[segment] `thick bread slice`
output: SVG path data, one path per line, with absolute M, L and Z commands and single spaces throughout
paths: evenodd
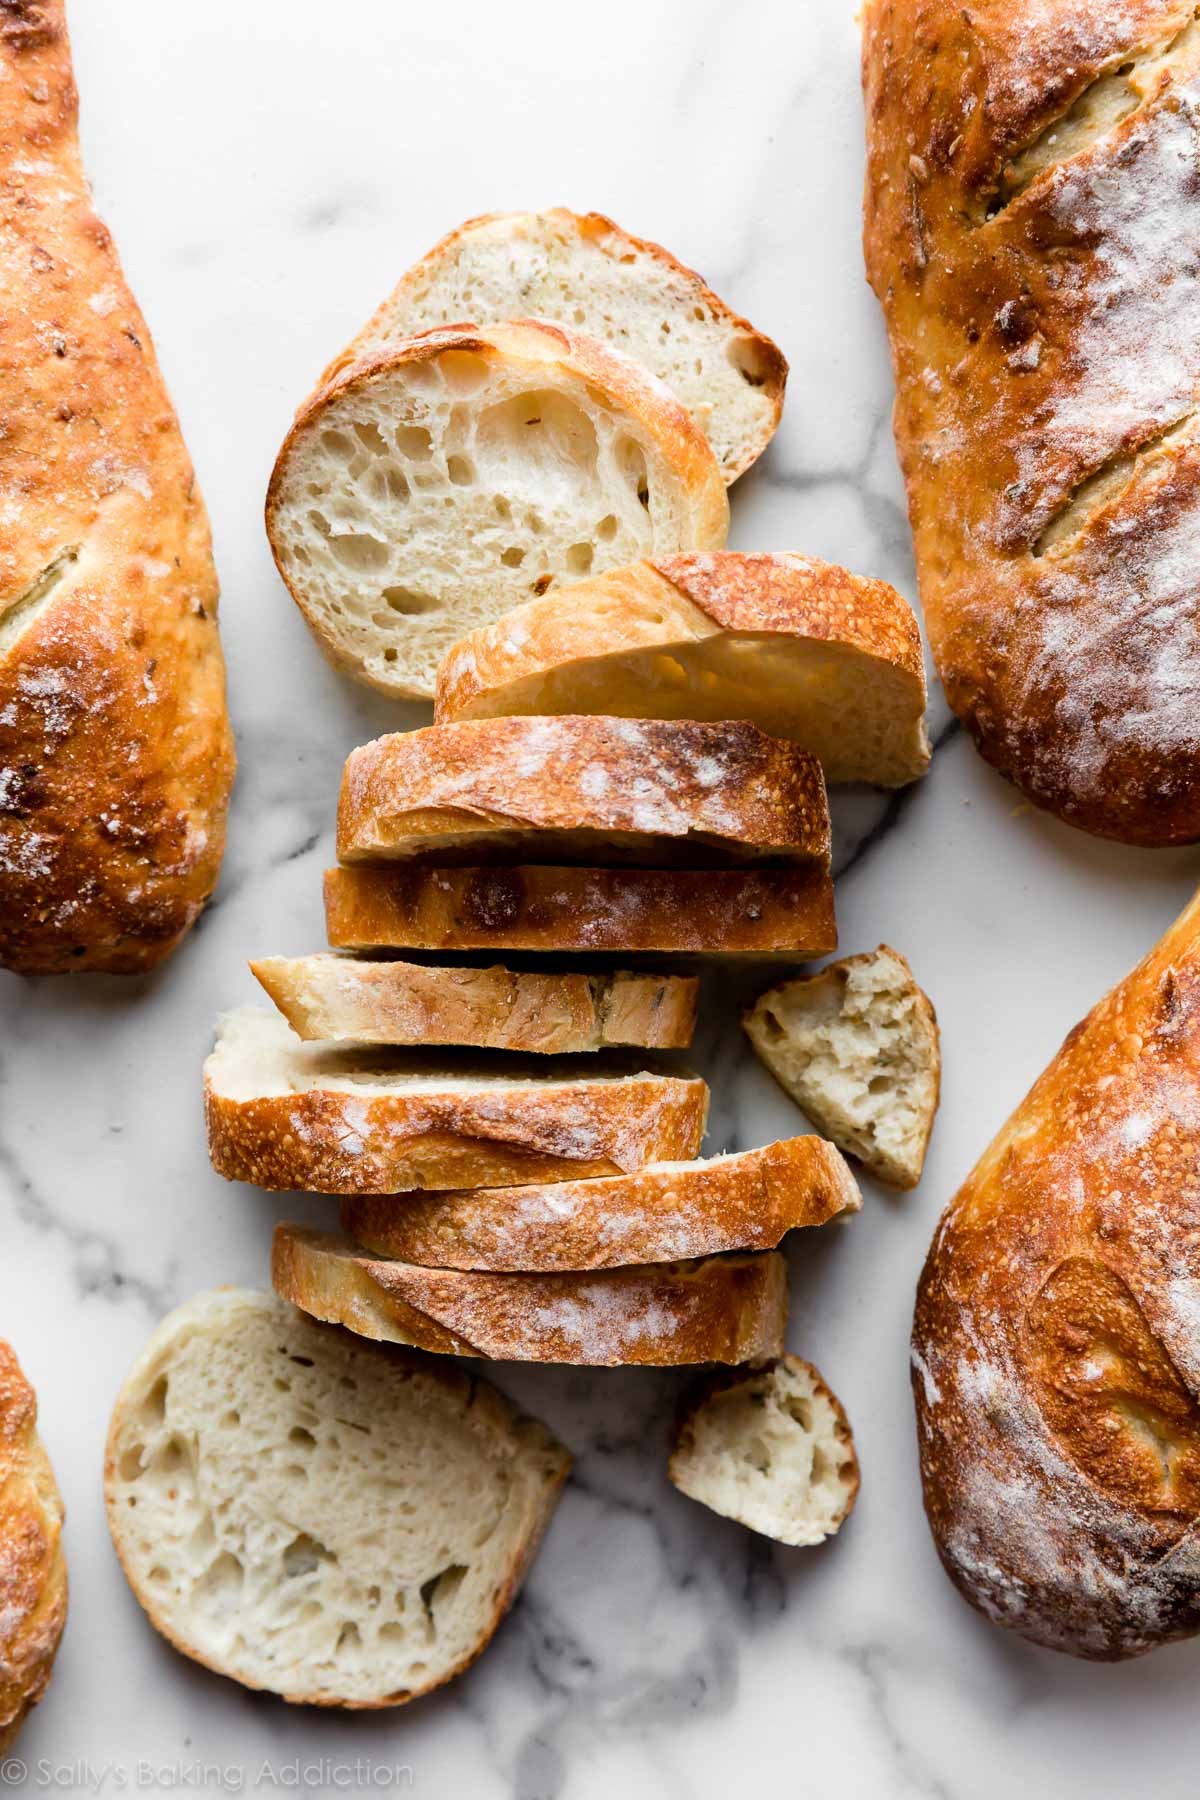
M 814 1546 L 838 1531 L 854 1506 L 861 1481 L 850 1425 L 841 1404 L 812 1365 L 791 1354 L 751 1369 L 714 1377 L 688 1409 L 678 1429 L 668 1468 L 670 1480 L 686 1495 L 762 1534 L 793 1546 Z
M 392 696 L 432 697 L 437 663 L 458 638 L 530 596 L 646 554 L 722 547 L 728 528 L 728 504 L 720 471 L 699 428 L 664 386 L 627 357 L 575 332 L 529 320 L 487 327 L 458 326 L 402 342 L 386 354 L 351 366 L 303 405 L 277 458 L 267 498 L 267 527 L 278 568 L 324 650 L 336 666 Z
M 272 1278 L 277 1292 L 317 1317 L 377 1339 L 412 1344 L 431 1351 L 506 1360 L 605 1366 L 638 1364 L 660 1366 L 705 1362 L 738 1363 L 780 1350 L 787 1316 L 786 1267 L 778 1252 L 571 1274 L 496 1274 L 432 1269 L 364 1255 L 346 1238 L 281 1223 L 273 1238 Z
M 572 1458 L 540 1423 L 519 1413 L 489 1384 L 462 1371 L 318 1326 L 275 1296 L 229 1287 L 198 1296 L 162 1321 L 123 1383 L 114 1408 L 106 1452 L 105 1495 L 112 1538 L 130 1585 L 154 1626 L 181 1652 L 218 1673 L 297 1703 L 365 1709 L 400 1704 L 448 1681 L 483 1651 L 517 1591 L 552 1512 Z
M 880 1181 L 903 1189 L 918 1184 L 939 1100 L 941 1059 L 938 1026 L 931 1002 L 914 980 L 906 959 L 883 944 L 875 952 L 843 959 L 810 976 L 787 982 L 765 993 L 744 1017 L 744 1029 L 766 1066 L 821 1131 Z
M 819 1137 L 808 1136 L 702 1162 L 652 1164 L 633 1174 L 584 1181 L 456 1193 L 351 1197 L 342 1202 L 341 1223 L 347 1235 L 373 1253 L 435 1267 L 503 1271 L 559 1272 L 674 1261 L 736 1251 L 774 1249 L 789 1230 L 818 1226 L 862 1206 L 857 1186 L 839 1151 Z
M 38 1434 L 36 1399 L 9 1345 L 0 1339 L 0 1754 L 11 1746 L 29 1709 L 41 1699 L 47 1687 L 67 1616 L 67 1572 L 62 1540 L 63 1506 L 50 1465 Z
M 807 957 L 836 948 L 833 889 L 828 873 L 818 868 L 710 870 L 531 866 L 516 868 L 334 868 L 325 873 L 325 910 L 329 942 L 337 948 L 367 950 L 387 948 L 440 951 L 529 951 L 634 954 L 690 954 Z
M 345 766 L 338 812 L 337 850 L 347 863 L 418 858 L 446 863 L 492 860 L 710 865 L 714 862 L 814 862 L 828 867 L 830 852 L 829 818 L 821 767 L 809 753 L 740 722 L 717 724 L 569 716 L 549 718 L 494 718 L 384 736 L 352 752 Z
M 205 1101 L 210 1159 L 219 1174 L 270 1189 L 306 1189 L 330 1193 L 387 1193 L 407 1189 L 499 1186 L 633 1171 L 652 1161 L 693 1157 L 701 1146 L 709 1091 L 698 1077 L 652 1073 L 556 1072 L 536 1063 L 532 1073 L 506 1064 L 500 1069 L 303 1044 L 276 1015 L 245 1007 L 220 1020 L 215 1048 L 205 1063 Z
M 603 215 L 555 208 L 537 212 L 486 215 L 470 220 L 447 236 L 407 273 L 360 334 L 325 373 L 327 380 L 350 363 L 419 331 L 468 319 L 483 323 L 530 315 L 578 327 L 625 352 L 665 381 L 706 433 L 727 483 L 754 463 L 779 425 L 788 366 L 777 346 L 721 301 L 697 274 L 656 243 L 631 236 Z
M 858 577 L 837 566 L 794 555 L 741 555 L 733 552 L 669 557 L 603 573 L 578 589 L 569 608 L 535 598 L 469 635 L 447 655 L 437 675 L 436 716 L 438 722 L 514 714 L 591 713 L 669 719 L 748 719 L 774 737 L 794 740 L 819 756 L 830 782 L 865 781 L 897 787 L 923 774 L 931 757 L 924 721 L 926 690 L 919 629 L 908 603 L 885 582 Z
M 698 980 L 650 973 L 514 972 L 498 965 L 488 968 L 439 967 L 402 961 L 365 961 L 342 955 L 320 954 L 294 959 L 266 958 L 249 966 L 300 1039 L 412 1046 L 460 1045 L 537 1054 L 585 1053 L 616 1045 L 663 1049 L 688 1047 L 695 1027 Z

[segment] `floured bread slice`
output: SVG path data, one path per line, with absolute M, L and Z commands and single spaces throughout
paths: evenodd
M 749 1370 L 715 1378 L 682 1418 L 669 1463 L 669 1478 L 682 1492 L 720 1514 L 790 1546 L 811 1546 L 836 1533 L 854 1506 L 859 1486 L 859 1471 L 850 1427 L 842 1406 L 811 1364 L 789 1354 Z
M 828 872 L 820 868 L 686 869 L 586 868 L 555 866 L 436 868 L 409 866 L 336 868 L 325 872 L 326 932 L 333 947 L 363 951 L 385 949 L 468 952 L 527 951 L 669 955 L 673 954 L 803 958 L 836 948 L 833 889 Z
M 112 1416 L 105 1464 L 105 1495 L 112 1538 L 131 1588 L 153 1624 L 177 1649 L 213 1671 L 296 1703 L 362 1708 L 398 1705 L 447 1682 L 483 1651 L 518 1590 L 554 1508 L 572 1459 L 547 1431 L 479 1377 L 322 1327 L 272 1295 L 228 1287 L 198 1296 L 162 1321 L 121 1387 Z
M 300 1039 L 410 1046 L 458 1045 L 535 1054 L 581 1053 L 618 1046 L 664 1049 L 688 1047 L 695 1027 L 698 980 L 650 973 L 517 972 L 504 968 L 441 967 L 402 961 L 369 961 L 341 955 L 319 954 L 298 958 L 264 958 L 249 966 Z
M 728 529 L 728 505 L 721 473 L 699 428 L 663 385 L 621 353 L 561 326 L 526 320 L 480 328 L 462 325 L 403 341 L 375 359 L 353 364 L 304 403 L 279 453 L 267 496 L 266 525 L 278 568 L 321 646 L 335 665 L 387 694 L 432 697 L 437 663 L 457 639 L 529 597 L 647 554 L 721 547 Z
M 599 1366 L 737 1363 L 779 1351 L 787 1320 L 787 1286 L 784 1259 L 776 1252 L 568 1274 L 500 1274 L 434 1269 L 364 1255 L 346 1238 L 281 1223 L 273 1238 L 272 1279 L 277 1292 L 316 1317 L 377 1339 L 414 1345 L 430 1351 L 507 1360 Z
M 940 1043 L 934 1008 L 913 978 L 907 960 L 884 944 L 874 952 L 844 959 L 813 975 L 784 983 L 766 992 L 744 1018 L 745 1031 L 766 1066 L 819 1129 L 881 1181 L 903 1189 L 918 1184 L 938 1103 L 940 1086 Z
M 542 1062 L 529 1070 L 432 1061 L 417 1054 L 356 1051 L 302 1043 L 276 1015 L 246 1007 L 220 1020 L 214 1049 L 205 1063 L 205 1102 L 210 1159 L 219 1175 L 270 1189 L 352 1193 L 490 1186 L 605 1175 L 638 1169 L 647 1162 L 692 1157 L 701 1147 L 709 1090 L 697 1076 L 645 1073 L 555 1071 Z
M 889 585 L 801 556 L 716 553 L 643 561 L 599 575 L 577 590 L 569 609 L 546 600 L 530 599 L 498 621 L 479 627 L 448 653 L 437 675 L 436 716 L 439 722 L 518 714 L 603 714 L 663 719 L 750 720 L 773 737 L 796 741 L 819 757 L 829 782 L 863 781 L 899 786 L 925 773 L 931 755 L 924 722 L 926 687 L 919 629 L 908 603 Z
M 655 243 L 633 237 L 603 215 L 557 209 L 477 217 L 450 233 L 407 273 L 360 334 L 325 374 L 327 379 L 349 364 L 416 332 L 469 319 L 482 323 L 530 315 L 575 326 L 623 351 L 664 380 L 706 433 L 727 483 L 735 479 L 761 454 L 780 421 L 788 364 L 776 345 L 721 301 L 697 274 Z
M 807 1136 L 705 1161 L 652 1164 L 633 1174 L 573 1182 L 454 1193 L 350 1197 L 342 1202 L 341 1223 L 347 1235 L 373 1253 L 435 1267 L 505 1271 L 556 1272 L 674 1261 L 737 1251 L 774 1249 L 791 1229 L 819 1226 L 862 1207 L 856 1183 L 840 1153 L 820 1137 Z
M 50 1464 L 37 1429 L 37 1402 L 10 1346 L 0 1339 L 0 1754 L 11 1747 L 29 1710 L 44 1697 L 67 1618 L 67 1570 L 62 1538 L 64 1509 Z M 0 1785 L 10 1778 L 9 1769 L 0 1770 Z M 15 1785 L 23 1784 L 23 1772 L 12 1776 Z
M 726 862 L 830 862 L 830 827 L 823 777 L 817 760 L 796 745 L 769 738 L 749 723 L 701 723 L 569 716 L 485 719 L 384 736 L 352 752 L 345 766 L 338 811 L 337 850 L 343 863 L 421 859 L 442 863 L 508 861 L 711 865 Z

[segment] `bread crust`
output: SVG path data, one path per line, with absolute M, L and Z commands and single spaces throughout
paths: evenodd
M 828 873 L 818 869 L 704 869 L 573 868 L 535 865 L 509 868 L 334 868 L 325 873 L 326 930 L 333 947 L 364 950 L 389 948 L 440 951 L 543 951 L 623 954 L 698 954 L 763 957 L 817 955 L 836 948 L 833 891 Z
M 1103 1661 L 1132 1656 L 1200 1629 L 1200 1351 L 1195 1327 L 1200 1275 L 1200 901 L 1194 900 L 1145 960 L 1078 1025 L 966 1180 L 938 1227 L 920 1282 L 913 1333 L 913 1378 L 926 1508 L 942 1562 L 967 1599 L 990 1618 L 1052 1648 Z
M 1195 275 L 1185 254 L 1200 221 L 1200 197 L 1191 178 L 1200 130 L 1200 44 L 1190 4 L 1147 0 L 1119 7 L 1080 7 L 1071 0 L 870 0 L 864 11 L 863 70 L 869 136 L 864 235 L 868 274 L 887 317 L 897 389 L 896 436 L 908 491 L 924 614 L 948 699 L 987 759 L 1038 804 L 1083 829 L 1134 844 L 1167 845 L 1200 836 L 1196 565 L 1200 543 L 1200 444 L 1194 398 L 1200 371 Z
M 345 766 L 338 807 L 337 854 L 346 864 L 411 859 L 474 863 L 485 859 L 554 863 L 597 860 L 658 864 L 678 861 L 707 866 L 713 861 L 830 864 L 830 825 L 823 777 L 817 759 L 798 747 L 769 737 L 744 721 L 713 724 L 580 716 L 493 718 L 391 734 L 353 750 Z
M 347 1198 L 341 1208 L 342 1231 L 371 1253 L 434 1267 L 495 1271 L 564 1272 L 673 1261 L 730 1252 L 775 1249 L 789 1230 L 822 1226 L 834 1217 L 861 1209 L 858 1188 L 840 1152 L 820 1138 L 806 1135 L 726 1157 L 665 1169 L 649 1166 L 633 1174 L 600 1179 L 484 1191 Z
M 37 1401 L 9 1345 L 0 1339 L 0 1599 L 0 1754 L 10 1748 L 29 1709 L 44 1696 L 65 1623 L 67 1607 L 67 1572 L 62 1540 L 63 1506 L 48 1459 L 37 1432 Z M 5 41 L 6 21 L 0 16 L 0 44 Z
M 574 1274 L 496 1274 L 432 1269 L 363 1255 L 346 1239 L 284 1223 L 275 1228 L 271 1276 L 277 1293 L 313 1315 L 376 1339 L 412 1344 L 436 1353 L 588 1366 L 669 1366 L 710 1361 L 737 1363 L 781 1349 L 787 1309 L 786 1267 L 778 1252 Z
M 77 147 L 77 102 L 62 0 L 30 0 L 0 15 L 0 194 L 7 226 L 0 243 L 0 276 L 9 299 L 0 354 L 4 454 L 0 483 L 0 965 L 28 975 L 93 970 L 135 974 L 161 961 L 193 923 L 217 881 L 234 763 L 216 618 L 218 589 L 205 510 L 141 313 L 126 286 L 110 235 L 95 213 Z

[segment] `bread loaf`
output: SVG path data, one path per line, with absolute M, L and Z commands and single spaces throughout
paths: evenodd
M 62 1540 L 63 1507 L 50 1465 L 38 1434 L 36 1399 L 9 1345 L 0 1339 L 0 1754 L 10 1748 L 29 1709 L 45 1695 L 65 1623 L 67 1606 L 67 1572 Z

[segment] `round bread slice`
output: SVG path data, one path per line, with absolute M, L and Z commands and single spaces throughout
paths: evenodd
M 489 1384 L 464 1372 L 317 1325 L 272 1295 L 231 1287 L 198 1296 L 162 1321 L 122 1385 L 112 1416 L 105 1463 L 105 1495 L 111 1536 L 129 1583 L 152 1623 L 179 1651 L 220 1674 L 296 1703 L 353 1708 L 396 1706 L 448 1681 L 482 1652 L 517 1592 L 553 1510 L 572 1459 L 540 1423 L 519 1413 Z
M 566 1274 L 501 1274 L 435 1269 L 365 1255 L 349 1239 L 284 1223 L 275 1230 L 271 1275 L 277 1293 L 317 1318 L 345 1326 L 368 1337 L 415 1346 L 429 1351 L 506 1360 L 598 1366 L 739 1363 L 781 1350 L 787 1312 L 786 1266 L 777 1252 Z
M 456 327 L 406 340 L 375 358 L 353 364 L 304 403 L 280 451 L 267 496 L 266 527 L 280 572 L 331 662 L 392 696 L 432 697 L 437 663 L 456 640 L 522 600 L 643 555 L 722 546 L 729 526 L 724 480 L 703 433 L 666 387 L 629 358 L 588 337 L 538 320 Z
M 435 716 L 440 723 L 505 715 L 590 713 L 660 719 L 749 720 L 774 737 L 793 740 L 819 757 L 829 781 L 901 786 L 925 773 L 931 755 L 925 726 L 926 688 L 919 628 L 907 602 L 886 582 L 854 576 L 842 568 L 801 556 L 719 553 L 660 558 L 600 574 L 578 590 L 569 609 L 535 598 L 476 630 L 449 652 L 438 672 Z
M 435 1267 L 471 1270 L 561 1272 L 683 1260 L 729 1252 L 774 1249 L 792 1229 L 819 1226 L 862 1207 L 858 1188 L 840 1152 L 817 1136 L 804 1136 L 746 1152 L 703 1161 L 650 1165 L 635 1174 L 574 1182 L 457 1193 L 349 1197 L 342 1202 L 341 1221 L 345 1233 L 372 1253 Z
M 205 1100 L 210 1158 L 218 1174 L 269 1189 L 306 1189 L 336 1194 L 501 1185 L 611 1174 L 641 1168 L 646 1162 L 694 1156 L 700 1147 L 707 1112 L 708 1086 L 696 1076 L 567 1069 L 438 1064 L 420 1056 L 347 1050 L 300 1042 L 280 1017 L 246 1007 L 220 1019 L 215 1047 L 205 1064 Z
M 626 862 L 651 866 L 762 861 L 829 865 L 830 820 L 820 765 L 808 752 L 741 722 L 699 723 L 584 716 L 495 718 L 392 734 L 353 750 L 345 766 L 338 811 L 337 850 L 343 863 L 421 859 L 447 864 L 503 860 L 527 863 Z
M 485 323 L 529 314 L 577 327 L 627 353 L 665 382 L 706 432 L 727 483 L 735 479 L 758 458 L 780 422 L 787 371 L 787 361 L 773 342 L 726 306 L 698 275 L 657 244 L 632 236 L 603 215 L 552 208 L 543 211 L 480 216 L 451 232 L 404 276 L 389 298 L 326 373 L 326 380 L 352 362 L 426 328 L 472 319 Z
M 487 968 L 433 966 L 404 961 L 372 961 L 329 953 L 296 958 L 264 958 L 249 966 L 300 1039 L 410 1046 L 458 1045 L 535 1054 L 585 1053 L 620 1045 L 659 1049 L 685 1048 L 691 1043 L 696 1019 L 698 979 L 651 973 L 516 972 L 498 965 Z
M 843 1407 L 812 1365 L 793 1355 L 784 1355 L 745 1371 L 712 1378 L 688 1408 L 679 1427 L 667 1470 L 679 1490 L 719 1513 L 776 1540 L 794 1546 L 812 1546 L 837 1532 L 854 1506 L 859 1487 L 859 1470 L 851 1431 Z
M 50 1679 L 67 1612 L 67 1568 L 62 1542 L 63 1506 L 48 1459 L 37 1432 L 37 1402 L 10 1346 L 0 1339 L 0 1753 L 9 1750 L 27 1713 L 43 1696 Z

